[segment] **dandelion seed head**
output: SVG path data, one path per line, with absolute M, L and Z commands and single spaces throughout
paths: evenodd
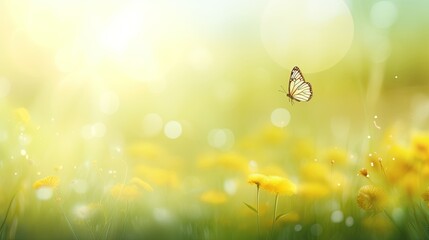
M 296 232 L 300 232 L 302 229 L 302 225 L 298 224 L 297 223 L 294 227 L 294 229 Z

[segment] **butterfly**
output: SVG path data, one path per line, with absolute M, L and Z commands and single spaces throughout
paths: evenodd
M 287 97 L 289 97 L 292 104 L 294 100 L 299 102 L 303 102 L 308 101 L 310 100 L 313 94 L 312 87 L 310 83 L 305 81 L 303 75 L 300 70 L 296 65 L 292 70 L 291 73 L 289 81 L 288 91 L 286 92 L 282 85 L 282 90 L 279 90 L 284 93 L 285 93 Z

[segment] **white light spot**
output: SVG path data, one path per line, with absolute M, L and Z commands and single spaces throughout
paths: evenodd
M 27 155 L 27 153 L 25 149 L 21 149 L 20 152 L 21 155 L 23 156 Z
M 5 79 L 7 78 L 1 77 L 0 78 L 0 98 L 4 98 L 4 97 L 8 96 L 8 95 L 10 91 L 10 84 L 9 80 Z
M 371 9 L 371 20 L 373 24 L 377 27 L 382 28 L 388 28 L 395 22 L 397 15 L 397 8 L 395 4 L 393 2 L 389 1 L 379 1 L 374 4 Z
M 369 135 L 366 137 L 369 139 L 371 139 L 371 136 Z
M 229 179 L 224 181 L 224 189 L 226 193 L 230 195 L 234 195 L 236 192 L 238 187 L 237 182 L 237 181 L 233 179 Z
M 354 221 L 353 217 L 350 216 L 346 218 L 345 223 L 346 226 L 349 227 L 353 226 L 354 222 Z
M 155 208 L 153 211 L 153 215 L 156 221 L 163 223 L 168 223 L 172 221 L 173 219 L 173 217 L 169 210 L 168 210 L 164 208 Z
M 53 189 L 50 187 L 42 187 L 36 190 L 36 197 L 41 200 L 49 200 L 53 195 Z
M 294 226 L 294 230 L 297 232 L 301 231 L 302 229 L 302 225 L 298 224 Z
M 144 135 L 150 137 L 155 136 L 161 132 L 163 125 L 163 121 L 160 115 L 159 115 L 155 113 L 149 113 L 144 116 L 142 124 L 142 130 Z
M 210 146 L 217 148 L 226 150 L 231 148 L 233 146 L 234 142 L 234 135 L 231 130 L 227 129 L 214 129 L 209 132 L 208 137 L 208 142 Z
M 164 127 L 164 133 L 166 136 L 167 137 L 171 139 L 175 139 L 181 136 L 182 132 L 182 127 L 180 123 L 176 121 L 170 121 L 166 123 Z
M 84 180 L 78 179 L 74 179 L 71 184 L 71 188 L 77 193 L 79 194 L 83 194 L 87 192 L 88 188 L 88 183 Z
M 319 236 L 321 235 L 323 231 L 323 227 L 319 224 L 313 224 L 310 229 L 312 235 L 315 236 Z
M 100 95 L 99 100 L 99 104 L 100 110 L 102 113 L 110 115 L 114 113 L 118 110 L 119 106 L 119 98 L 116 93 L 109 91 L 105 91 Z
M 335 223 L 339 223 L 343 221 L 344 216 L 342 211 L 340 210 L 335 210 L 337 211 L 333 211 L 331 215 L 331 221 Z
M 273 110 L 271 114 L 271 123 L 277 127 L 284 127 L 288 125 L 291 117 L 289 111 L 286 109 L 282 108 L 278 108 L 274 110 Z
M 29 144 L 30 142 L 31 144 L 31 140 L 32 140 L 30 136 L 23 133 L 21 133 L 18 138 L 18 139 L 20 143 L 20 144 L 25 145 Z
M 87 219 L 90 215 L 91 209 L 85 204 L 78 204 L 73 207 L 72 212 L 75 217 L 79 219 Z
M 249 162 L 249 170 L 254 171 L 256 171 L 258 169 L 258 165 L 256 161 L 252 160 L 250 161 Z
M 396 74 L 394 78 L 397 79 L 398 77 Z

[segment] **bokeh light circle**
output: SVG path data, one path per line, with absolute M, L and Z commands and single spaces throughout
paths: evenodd
M 284 68 L 290 69 L 296 65 L 300 66 L 305 72 L 317 72 L 325 70 L 333 66 L 343 58 L 349 49 L 353 40 L 354 30 L 353 20 L 350 12 L 346 4 L 341 0 L 273 0 L 267 6 L 263 14 L 261 22 L 261 33 L 262 41 L 268 53 L 274 61 Z
M 274 110 L 273 110 L 271 114 L 271 123 L 277 127 L 284 127 L 288 125 L 290 120 L 291 116 L 288 110 L 283 108 L 278 108 Z
M 165 136 L 171 139 L 175 139 L 181 136 L 182 132 L 182 126 L 179 122 L 175 121 L 170 121 L 166 123 L 164 127 L 164 132 Z
M 209 132 L 208 137 L 208 141 L 209 145 L 215 148 L 222 149 L 226 150 L 232 147 L 234 143 L 234 135 L 232 131 L 228 129 L 213 129 Z
M 339 223 L 343 221 L 344 217 L 343 212 L 340 210 L 335 210 L 337 211 L 333 211 L 331 215 L 331 221 L 335 223 Z
M 395 21 L 397 17 L 397 8 L 395 4 L 393 2 L 389 1 L 379 1 L 374 4 L 371 9 L 371 20 L 373 24 L 377 27 L 382 28 L 389 28 Z

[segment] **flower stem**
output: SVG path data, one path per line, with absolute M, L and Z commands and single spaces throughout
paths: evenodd
M 279 194 L 277 192 L 275 199 L 274 212 L 272 225 L 271 234 L 272 238 L 274 235 L 274 227 L 276 219 L 277 212 L 278 198 Z
M 257 217 L 257 223 L 258 235 L 258 239 L 260 239 L 260 227 L 259 212 L 259 192 L 260 188 L 258 184 L 257 186 L 256 199 L 256 207 L 257 213 L 256 211 Z

